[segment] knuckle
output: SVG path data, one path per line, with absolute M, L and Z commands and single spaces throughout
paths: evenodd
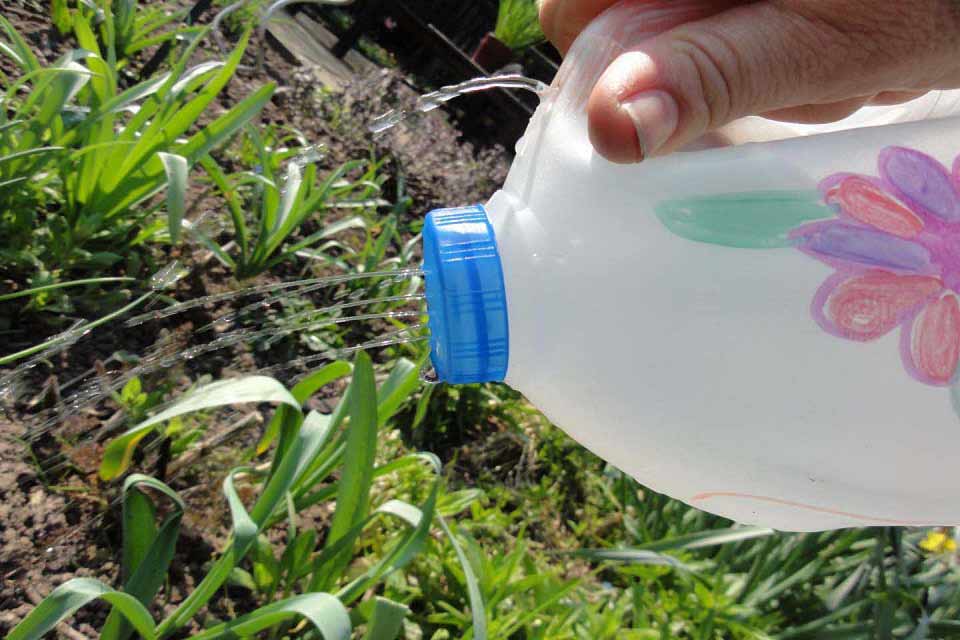
M 674 58 L 680 66 L 677 71 L 680 77 L 674 78 L 681 88 L 681 109 L 686 110 L 688 118 L 700 129 L 711 129 L 725 124 L 743 109 L 745 65 L 742 56 L 732 42 L 719 33 L 706 31 L 691 31 L 681 27 L 675 31 L 673 40 Z

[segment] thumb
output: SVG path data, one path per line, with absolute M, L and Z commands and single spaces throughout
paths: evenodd
M 708 132 L 742 116 L 754 114 L 800 114 L 805 121 L 839 119 L 856 110 L 881 91 L 921 91 L 960 85 L 956 34 L 960 19 L 953 0 L 903 0 L 892 4 L 851 0 L 772 0 L 737 6 L 698 21 L 685 23 L 642 42 L 614 60 L 595 85 L 588 104 L 590 140 L 601 154 L 614 162 L 633 162 L 681 148 Z

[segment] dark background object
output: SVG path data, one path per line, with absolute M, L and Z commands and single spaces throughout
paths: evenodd
M 511 71 L 518 71 L 547 83 L 552 81 L 561 60 L 556 50 L 548 43 L 541 43 L 517 52 L 499 50 L 497 40 L 485 46 L 495 49 L 488 53 L 483 44 L 497 22 L 498 3 L 493 0 L 476 0 L 472 2 L 457 0 L 365 0 L 345 8 L 332 8 L 309 4 L 297 5 L 292 9 L 306 11 L 322 19 L 340 39 L 332 51 L 340 57 L 356 46 L 362 36 L 368 38 L 391 52 L 417 90 L 423 92 L 478 76 L 495 74 L 506 64 Z M 462 97 L 446 105 L 465 137 L 479 147 L 497 143 L 511 149 L 522 134 L 537 104 L 537 98 L 528 92 L 495 90 Z M 350 27 L 342 28 L 342 20 L 336 20 L 336 12 L 345 12 L 350 18 Z

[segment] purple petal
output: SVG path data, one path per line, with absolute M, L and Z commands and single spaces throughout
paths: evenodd
M 954 162 L 953 167 L 953 177 L 954 188 L 960 193 L 960 155 L 958 155 Z
M 897 237 L 878 230 L 833 220 L 809 224 L 795 230 L 792 237 L 800 249 L 834 266 L 841 262 L 918 274 L 934 273 L 929 252 L 925 247 L 909 240 Z
M 887 147 L 881 153 L 879 159 L 880 174 L 902 200 L 917 212 L 932 215 L 944 222 L 960 222 L 960 194 L 952 183 L 951 177 L 944 166 L 931 157 L 921 152 L 903 147 Z

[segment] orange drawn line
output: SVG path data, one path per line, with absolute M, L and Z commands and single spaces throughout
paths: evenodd
M 816 512 L 840 516 L 871 523 L 881 523 L 904 526 L 922 526 L 931 524 L 929 520 L 920 521 L 891 519 L 871 516 L 811 505 L 778 498 L 733 492 L 725 492 L 719 491 L 697 494 L 691 498 L 691 502 L 699 502 L 718 497 L 730 497 L 743 498 L 804 509 Z

